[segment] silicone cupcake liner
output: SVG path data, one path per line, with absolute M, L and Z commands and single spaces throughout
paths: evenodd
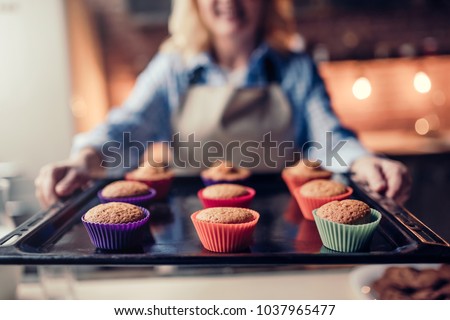
M 300 192 L 300 188 L 295 189 L 294 192 L 295 199 L 296 199 L 299 206 L 304 217 L 309 220 L 314 220 L 312 212 L 314 210 L 329 202 L 337 200 L 343 200 L 348 198 L 352 195 L 353 191 L 352 187 L 347 187 L 347 192 L 343 194 L 331 197 L 318 197 L 316 198 L 312 197 L 308 197 L 302 196 Z
M 312 211 L 316 222 L 320 237 L 324 246 L 332 250 L 342 252 L 354 252 L 364 250 L 369 246 L 374 233 L 381 219 L 381 213 L 371 208 L 371 222 L 366 224 L 354 225 L 341 224 L 320 218 L 316 213 L 316 210 Z
M 253 188 L 245 187 L 248 192 L 248 194 L 241 196 L 233 198 L 227 199 L 221 199 L 205 198 L 203 195 L 203 189 L 199 190 L 197 194 L 199 198 L 202 203 L 204 208 L 221 207 L 235 207 L 248 208 L 251 202 L 255 196 L 256 192 Z
M 259 218 L 259 214 L 255 211 L 251 210 L 255 220 L 246 223 L 232 224 L 226 224 L 205 222 L 197 220 L 196 217 L 200 211 L 195 212 L 190 216 L 202 244 L 209 251 L 225 253 L 230 252 L 239 252 L 249 247 L 252 243 L 252 236 Z
M 145 226 L 149 220 L 150 212 L 144 208 L 140 208 L 143 210 L 145 217 L 139 221 L 122 224 L 107 224 L 87 222 L 84 218 L 84 214 L 82 217 L 82 221 L 94 246 L 101 249 L 110 250 L 118 250 L 132 248 L 139 245 L 142 242 Z
M 149 188 L 149 193 L 147 194 L 133 197 L 113 198 L 106 198 L 102 196 L 102 190 L 101 190 L 97 193 L 98 197 L 99 198 L 101 203 L 116 202 L 123 202 L 136 205 L 141 206 L 148 204 L 149 202 L 155 198 L 156 194 L 157 194 L 155 189 L 151 188 Z
M 136 179 L 131 176 L 132 175 L 127 174 L 125 177 L 126 180 L 131 181 L 136 181 L 140 182 L 145 183 L 148 187 L 156 190 L 156 196 L 152 199 L 155 200 L 162 200 L 166 198 L 169 192 L 174 178 L 170 177 L 165 179 L 157 180 L 152 180 Z
M 228 183 L 229 184 L 235 184 L 246 185 L 248 180 L 248 178 L 243 179 L 227 180 L 215 180 L 203 177 L 202 175 L 201 177 L 203 183 L 206 187 L 211 185 L 218 184 Z

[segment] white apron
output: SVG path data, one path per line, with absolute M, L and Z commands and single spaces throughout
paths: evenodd
M 200 143 L 201 147 L 194 147 L 191 143 L 189 148 L 179 148 L 180 143 L 174 142 L 174 157 L 188 164 L 180 173 L 187 174 L 193 174 L 203 169 L 216 159 L 225 159 L 237 166 L 246 167 L 255 172 L 276 172 L 284 168 L 286 160 L 293 160 L 294 146 L 278 149 L 281 143 L 287 141 L 294 142 L 294 132 L 291 108 L 288 101 L 274 77 L 273 68 L 266 68 L 270 85 L 245 88 L 236 88 L 232 86 L 212 86 L 191 84 L 190 88 L 180 109 L 172 115 L 172 126 L 174 135 L 179 134 L 177 141 L 188 141 L 190 136 Z M 267 143 L 264 149 L 264 136 L 269 140 L 267 134 L 270 134 L 272 149 Z M 181 163 L 174 160 L 174 168 L 177 169 Z M 207 148 L 208 146 L 211 158 L 207 159 Z

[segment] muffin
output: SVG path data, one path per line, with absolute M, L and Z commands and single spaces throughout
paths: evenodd
M 82 221 L 87 230 L 92 243 L 98 248 L 109 250 L 117 250 L 131 248 L 139 245 L 142 241 L 145 229 L 146 230 L 145 226 L 149 219 L 150 214 L 148 210 L 131 204 L 120 202 L 111 202 L 98 205 L 90 209 L 86 214 L 82 216 Z
M 365 203 L 361 201 L 348 199 L 350 200 L 337 201 L 333 201 L 326 204 L 322 206 L 316 211 L 316 215 L 323 219 L 338 223 L 345 224 L 349 224 L 354 225 L 368 223 L 370 219 L 371 208 Z
M 147 203 L 155 197 L 156 191 L 150 188 L 145 184 L 140 182 L 134 181 L 116 181 L 109 184 L 101 190 L 99 191 L 98 196 L 102 203 L 115 202 L 124 202 L 139 205 L 143 205 Z
M 91 209 L 86 213 L 84 217 L 85 221 L 93 223 L 110 224 L 118 224 L 134 222 L 138 221 L 144 218 L 144 214 L 143 210 L 139 207 L 130 204 L 117 202 L 110 202 L 110 203 L 99 205 Z
M 191 215 L 191 219 L 193 223 L 202 244 L 207 250 L 217 252 L 238 252 L 247 248 L 251 245 L 253 232 L 259 219 L 259 213 L 250 209 L 229 207 L 216 207 L 214 208 L 209 208 L 198 211 Z
M 203 196 L 207 198 L 220 199 L 227 199 L 239 197 L 244 196 L 249 194 L 248 189 L 244 186 L 233 184 L 217 184 L 204 188 L 203 192 Z
M 328 179 L 332 177 L 332 172 L 326 170 L 321 167 L 321 163 L 318 161 L 311 161 L 306 159 L 302 159 L 293 166 L 285 168 L 282 172 L 282 177 L 292 195 L 294 194 L 294 190 L 302 185 L 307 182 L 316 179 Z
M 156 190 L 155 200 L 160 200 L 165 198 L 169 192 L 172 182 L 174 178 L 174 174 L 172 170 L 167 166 L 161 165 L 152 165 L 147 163 L 142 166 L 126 174 L 125 179 L 131 181 L 138 181 L 147 185 L 147 186 Z
M 343 184 L 335 181 L 318 179 L 318 180 L 310 181 L 302 186 L 299 190 L 300 194 L 305 197 L 320 198 L 337 196 L 347 192 L 347 187 Z
M 214 163 L 210 168 L 205 170 L 201 172 L 201 176 L 202 180 L 206 186 L 222 183 L 235 183 L 240 184 L 245 182 L 245 180 L 249 178 L 251 174 L 250 170 L 243 168 L 238 168 L 233 166 L 231 162 L 221 160 Z
M 342 200 L 348 198 L 353 192 L 352 188 L 348 187 L 341 183 L 335 181 L 329 180 L 317 179 L 306 183 L 301 187 L 294 189 L 294 195 L 304 217 L 309 220 L 314 220 L 312 213 L 313 210 L 318 208 L 326 203 L 336 200 Z
M 367 249 L 375 231 L 381 219 L 381 213 L 371 208 L 363 202 L 358 200 L 343 200 L 341 201 L 333 201 L 328 203 L 313 211 L 313 213 L 322 242 L 324 246 L 332 250 L 342 252 L 353 252 Z
M 250 204 L 256 193 L 254 189 L 247 187 L 235 184 L 214 184 L 216 185 L 211 185 L 198 191 L 198 196 L 204 207 L 204 208 L 219 207 L 238 207 L 247 208 Z
M 244 210 L 241 208 L 232 208 L 220 207 L 218 208 L 211 208 L 200 211 L 196 218 L 200 221 L 205 222 L 212 223 L 233 224 L 250 222 L 254 220 L 254 216 L 250 210 Z

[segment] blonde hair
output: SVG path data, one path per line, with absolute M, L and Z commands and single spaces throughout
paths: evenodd
M 196 0 L 173 0 L 172 12 L 169 21 L 169 29 L 170 37 L 160 46 L 160 51 L 167 52 L 179 52 L 185 57 L 192 56 L 211 48 L 211 41 L 209 33 L 203 24 L 199 15 Z M 264 0 L 266 3 L 266 13 L 262 28 L 263 39 L 273 48 L 281 52 L 290 52 L 293 39 L 297 36 L 294 14 L 294 8 L 292 0 Z

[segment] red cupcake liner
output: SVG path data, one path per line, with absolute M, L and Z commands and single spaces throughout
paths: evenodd
M 99 198 L 101 203 L 118 202 L 123 202 L 139 206 L 143 206 L 147 204 L 152 200 L 153 200 L 156 195 L 156 190 L 151 188 L 149 188 L 148 194 L 141 195 L 133 197 L 110 198 L 107 198 L 102 195 L 102 190 L 100 190 L 97 194 L 98 198 Z
M 329 202 L 337 200 L 343 200 L 348 198 L 352 195 L 353 191 L 352 187 L 347 187 L 347 191 L 343 194 L 331 197 L 306 197 L 300 194 L 300 188 L 294 189 L 294 195 L 304 217 L 309 220 L 314 220 L 314 217 L 312 211 L 316 209 Z
M 140 182 L 145 184 L 150 188 L 152 188 L 156 190 L 156 196 L 152 199 L 155 200 L 162 200 L 166 198 L 170 190 L 174 177 L 170 177 L 165 179 L 157 180 L 149 180 L 139 179 L 133 178 L 131 174 L 125 174 L 125 179 L 129 181 L 135 181 Z
M 200 210 L 191 215 L 191 219 L 193 223 L 199 238 L 204 248 L 210 251 L 223 253 L 232 252 L 238 252 L 247 249 L 252 243 L 252 236 L 259 218 L 259 213 L 255 211 L 250 210 L 254 217 L 254 220 L 246 223 L 231 224 L 211 223 L 197 220 L 196 217 Z
M 89 235 L 91 241 L 94 246 L 101 249 L 110 250 L 120 250 L 133 248 L 141 244 L 143 239 L 145 228 L 150 216 L 150 212 L 144 208 L 140 208 L 144 213 L 145 217 L 139 221 L 122 224 L 117 224 L 95 223 L 89 222 L 84 219 L 84 214 L 82 217 L 82 221 Z
M 253 188 L 245 187 L 248 192 L 248 194 L 241 196 L 233 198 L 227 199 L 222 199 L 206 198 L 203 196 L 203 192 L 204 188 L 198 191 L 197 195 L 201 202 L 204 208 L 221 207 L 233 207 L 248 208 L 256 194 L 256 192 Z

